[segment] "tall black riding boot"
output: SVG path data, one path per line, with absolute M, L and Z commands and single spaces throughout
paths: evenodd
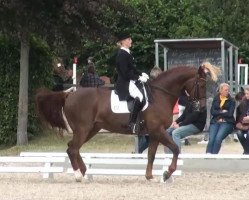
M 139 99 L 140 98 L 135 98 L 134 101 L 133 105 L 133 109 L 131 113 L 130 114 L 129 124 L 128 127 L 130 131 L 131 129 L 132 133 L 136 133 L 136 122 L 138 114 L 141 109 L 141 103 Z

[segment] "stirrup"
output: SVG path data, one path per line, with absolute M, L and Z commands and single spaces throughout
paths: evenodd
M 130 131 L 134 134 L 138 133 L 139 132 L 139 128 L 137 124 L 135 123 L 130 123 L 128 126 L 129 131 Z
M 143 120 L 138 123 L 139 129 L 139 133 L 141 129 L 142 131 L 145 127 L 145 123 L 144 120 Z

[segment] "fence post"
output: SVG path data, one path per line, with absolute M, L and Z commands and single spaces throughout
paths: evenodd
M 139 153 L 139 149 L 138 140 L 138 135 L 135 135 L 135 153 Z
M 43 173 L 43 178 L 46 179 L 50 178 L 53 179 L 54 178 L 53 173 L 46 172 L 48 173 Z M 48 168 L 52 167 L 52 163 L 48 162 L 47 163 L 46 162 L 44 166 L 46 169 L 50 169 Z M 52 156 L 47 156 L 48 158 L 52 158 Z
M 76 69 L 78 60 L 77 56 L 74 57 L 73 70 L 73 83 L 75 86 L 77 83 L 77 70 Z M 74 87 L 74 91 L 76 91 L 76 86 Z

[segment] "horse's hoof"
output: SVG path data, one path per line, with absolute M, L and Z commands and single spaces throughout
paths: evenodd
M 150 178 L 152 179 L 148 179 L 146 180 L 152 183 L 158 183 L 159 181 L 159 180 L 155 178 Z
M 150 176 L 145 176 L 148 181 L 149 181 L 154 178 L 152 175 Z
M 75 170 L 74 173 L 76 182 L 82 182 L 82 178 L 83 178 L 81 171 L 78 169 L 79 170 Z
M 169 175 L 168 171 L 165 171 L 163 174 L 163 180 L 164 182 L 170 178 L 170 173 Z

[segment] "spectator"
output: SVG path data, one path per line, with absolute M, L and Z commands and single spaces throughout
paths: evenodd
M 160 69 L 158 66 L 155 66 L 151 69 L 150 73 L 150 77 L 151 79 L 155 79 L 158 75 L 162 73 L 161 67 Z
M 86 60 L 86 62 L 80 72 L 81 73 L 81 77 L 85 74 L 89 73 L 88 72 L 88 68 L 91 66 L 93 66 L 94 68 L 95 73 L 96 73 L 94 59 L 94 58 L 90 56 L 90 58 L 89 56 Z
M 245 91 L 243 87 L 241 87 L 241 91 L 236 94 L 235 96 L 235 100 L 240 103 L 244 97 L 245 95 Z
M 185 108 L 188 103 L 188 96 L 186 94 L 185 89 L 180 96 L 178 102 L 179 111 L 178 116 L 179 118 L 181 116 Z
M 186 94 L 185 90 L 183 90 L 181 95 L 180 96 L 178 100 L 178 110 L 179 108 L 178 117 L 179 117 L 181 116 L 188 102 L 188 96 Z M 184 140 L 184 144 L 186 145 L 190 145 L 190 143 L 188 139 L 189 138 L 185 138 Z
M 241 96 L 241 98 L 238 98 L 238 95 L 236 99 L 239 101 L 241 101 L 236 111 L 236 122 L 242 122 L 248 120 L 249 122 L 249 87 L 247 86 L 243 92 L 245 93 L 245 97 Z M 243 154 L 249 154 L 249 130 L 246 131 L 238 130 L 237 135 L 240 142 L 242 146 L 244 151 Z
M 94 65 L 94 58 L 92 57 L 88 57 L 87 60 L 87 64 L 90 65 Z
M 172 123 L 171 127 L 166 130 L 166 134 L 170 134 L 172 136 L 173 140 L 177 145 L 181 153 L 181 139 L 185 138 L 185 137 L 196 134 L 200 132 L 204 129 L 206 121 L 206 114 L 207 116 L 206 108 L 199 108 L 199 106 L 198 102 L 194 101 L 188 101 L 186 106 L 181 116 Z M 187 96 L 189 96 L 186 91 Z M 166 153 L 168 152 L 166 149 Z
M 245 95 L 244 90 L 244 89 L 242 86 L 240 89 L 240 93 L 239 91 L 235 96 L 235 100 L 239 103 L 237 104 L 240 104 Z M 236 143 L 237 142 L 239 141 L 238 134 L 238 130 L 236 130 L 236 131 L 233 135 L 233 139 Z M 236 116 L 239 114 L 237 114 L 239 111 L 238 112 L 239 106 L 236 108 Z M 236 122 L 237 122 L 237 118 L 236 117 Z
M 216 82 L 212 80 L 210 76 L 208 76 L 206 82 L 206 106 L 208 110 L 207 111 L 207 118 L 206 125 L 204 129 L 204 135 L 203 139 L 199 142 L 197 143 L 200 144 L 205 144 L 205 146 L 208 142 L 208 137 L 209 133 L 208 133 L 211 117 L 211 112 L 210 114 L 211 107 L 213 100 L 214 94 L 218 93 L 217 92 L 217 88 L 219 87 L 217 80 Z M 218 68 L 217 69 L 218 71 Z
M 235 121 L 234 116 L 235 104 L 235 100 L 230 96 L 229 92 L 230 86 L 226 83 L 221 83 L 219 87 L 219 92 L 214 98 L 212 104 L 210 114 L 211 112 L 212 117 L 210 122 L 209 131 L 209 139 L 208 144 L 206 149 L 206 153 L 217 154 L 219 153 L 221 146 L 222 141 L 232 132 L 234 127 Z
M 93 65 L 89 65 L 88 68 L 87 73 L 83 75 L 81 81 L 80 80 L 80 85 L 83 87 L 98 87 L 105 84 L 105 82 L 99 78 L 99 76 L 95 73 L 95 69 Z

